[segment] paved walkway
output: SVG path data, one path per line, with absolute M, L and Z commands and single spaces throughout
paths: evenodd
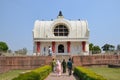
M 56 73 L 52 73 L 54 72 L 50 73 L 49 76 L 44 80 L 80 80 L 78 78 L 73 75 L 69 76 L 67 71 L 67 73 L 62 73 L 61 76 L 57 76 Z

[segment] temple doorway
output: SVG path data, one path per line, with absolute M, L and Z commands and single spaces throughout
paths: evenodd
M 64 53 L 64 47 L 61 43 L 58 47 L 58 53 Z

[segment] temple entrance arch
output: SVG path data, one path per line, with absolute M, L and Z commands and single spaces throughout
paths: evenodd
M 62 44 L 58 45 L 58 53 L 64 53 L 64 46 L 65 45 Z

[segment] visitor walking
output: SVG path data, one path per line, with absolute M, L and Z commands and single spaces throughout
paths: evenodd
M 44 49 L 44 54 L 43 54 L 45 57 L 46 53 L 46 47 L 44 47 L 43 51 Z
M 52 48 L 49 46 L 48 52 L 49 56 L 52 56 Z
M 66 62 L 64 58 L 62 63 L 63 73 L 66 73 Z
M 60 76 L 61 74 L 61 64 L 59 60 L 57 60 L 56 65 L 56 70 L 57 76 Z
M 52 71 L 55 72 L 56 63 L 54 58 L 53 57 L 52 66 Z
M 68 71 L 70 76 L 72 73 L 72 62 L 70 57 L 69 60 L 67 63 Z

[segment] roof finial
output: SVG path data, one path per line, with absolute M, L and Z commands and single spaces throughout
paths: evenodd
M 59 15 L 57 16 L 63 16 L 62 13 L 62 11 L 59 11 Z
M 58 18 L 64 18 L 62 14 L 62 11 L 59 11 Z

